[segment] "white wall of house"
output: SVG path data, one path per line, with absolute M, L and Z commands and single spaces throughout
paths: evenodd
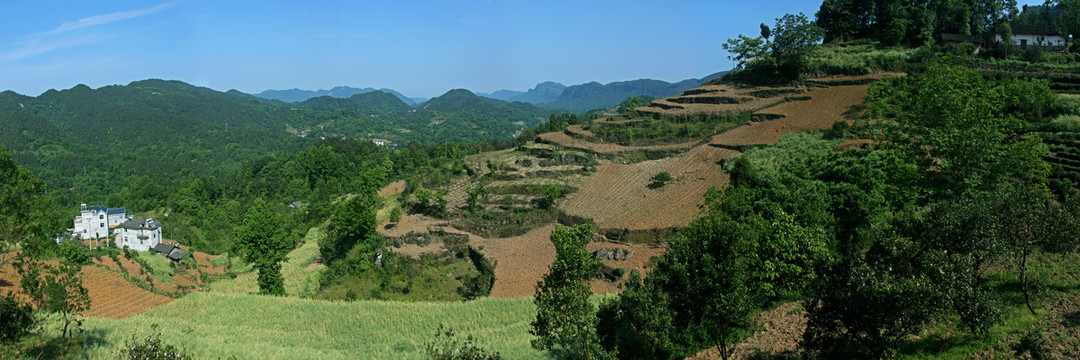
M 1044 47 L 1063 47 L 1066 45 L 1067 39 L 1058 35 L 1041 35 L 1019 34 L 1014 34 L 1012 38 L 1013 45 L 1019 47 L 1026 45 L 1029 49 L 1035 45 L 1038 44 Z M 998 43 L 1002 41 L 1002 37 L 998 34 L 995 39 Z
M 102 238 L 108 237 L 109 224 L 105 211 L 98 211 L 94 209 L 89 209 L 84 207 L 80 216 L 75 218 L 74 223 L 74 234 L 83 240 Z
M 122 207 L 119 212 L 113 209 L 112 213 L 106 208 L 102 206 L 86 206 L 86 204 L 82 204 L 81 211 L 81 215 L 74 218 L 73 223 L 73 235 L 84 240 L 109 238 L 109 228 L 124 223 L 127 219 L 126 214 Z
M 114 234 L 115 238 L 114 242 L 118 248 L 122 248 L 126 246 L 132 250 L 147 251 L 153 248 L 161 242 L 162 238 L 160 227 L 152 230 L 144 229 L 135 230 L 118 227 Z

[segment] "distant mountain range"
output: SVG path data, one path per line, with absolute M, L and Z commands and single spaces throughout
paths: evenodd
M 589 110 L 614 107 L 627 98 L 644 95 L 656 98 L 661 98 L 679 95 L 685 90 L 697 87 L 708 81 L 721 76 L 727 72 L 719 72 L 700 79 L 689 79 L 674 83 L 649 79 L 643 79 L 602 84 L 597 82 L 568 86 L 554 82 L 543 82 L 526 91 L 500 90 L 490 93 L 475 93 L 482 97 L 509 102 L 519 102 L 531 104 L 544 108 L 583 112 Z M 298 89 L 280 90 L 268 90 L 252 95 L 260 98 L 295 103 L 303 102 L 320 97 L 347 99 L 357 95 L 379 91 L 394 95 L 407 105 L 417 106 L 429 100 L 425 98 L 410 98 L 392 89 L 356 88 L 345 86 L 339 86 L 331 89 L 314 91 Z
M 337 98 L 348 98 L 355 95 L 379 91 L 392 94 L 400 99 L 405 103 L 409 105 L 413 105 L 428 100 L 425 98 L 410 98 L 398 92 L 391 89 L 356 88 L 345 86 L 340 86 L 327 90 L 320 89 L 316 91 L 297 89 L 297 88 L 285 90 L 267 90 L 257 94 L 251 94 L 257 97 L 274 100 L 278 100 L 286 102 L 301 102 L 313 98 L 327 96 Z
M 595 109 L 614 107 L 627 98 L 643 95 L 659 98 L 669 97 L 681 94 L 685 90 L 697 87 L 708 81 L 721 76 L 727 72 L 719 72 L 700 79 L 689 79 L 674 83 L 649 79 L 643 79 L 602 84 L 594 82 L 566 87 L 560 83 L 550 82 L 544 82 L 525 92 L 509 90 L 501 90 L 488 94 L 479 93 L 478 95 L 510 102 L 516 101 L 529 103 L 546 108 L 571 110 L 577 112 Z

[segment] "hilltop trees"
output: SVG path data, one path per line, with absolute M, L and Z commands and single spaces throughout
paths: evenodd
M 235 241 L 233 245 L 234 251 L 253 264 L 258 271 L 258 282 L 261 294 L 276 295 L 285 295 L 284 280 L 281 273 L 281 262 L 285 260 L 289 252 L 293 247 L 293 242 L 289 240 L 288 235 L 284 230 L 279 215 L 262 198 L 256 198 L 246 214 L 241 225 L 235 229 Z
M 787 14 L 777 19 L 775 25 L 771 30 L 762 23 L 761 37 L 751 38 L 741 34 L 737 38 L 729 39 L 721 46 L 730 53 L 729 58 L 738 62 L 737 68 L 741 69 L 745 67 L 757 76 L 761 76 L 771 79 L 797 80 L 806 66 L 806 58 L 823 37 L 824 31 L 814 23 L 809 21 L 805 14 Z M 766 41 L 770 35 L 774 39 L 770 42 Z

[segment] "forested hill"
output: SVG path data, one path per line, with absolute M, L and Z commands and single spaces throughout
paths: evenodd
M 347 98 L 339 98 L 328 96 L 315 97 L 293 105 L 293 107 L 317 111 L 339 112 L 344 111 L 354 111 L 367 112 L 371 114 L 383 114 L 395 112 L 405 112 L 411 110 L 411 106 L 392 94 L 380 91 L 374 91 L 365 93 L 357 94 Z
M 529 104 L 507 102 L 483 98 L 463 90 L 452 91 L 425 104 L 426 109 L 414 109 L 392 94 L 377 91 L 360 94 L 344 99 L 322 97 L 292 104 L 258 98 L 238 91 L 221 92 L 176 81 L 146 80 L 94 89 L 81 84 L 65 91 L 50 90 L 35 98 L 8 91 L 0 93 L 0 140 L 16 160 L 44 180 L 56 199 L 66 205 L 88 202 L 103 202 L 123 188 L 149 182 L 169 182 L 190 177 L 220 183 L 224 177 L 235 173 L 245 164 L 261 158 L 295 153 L 320 138 L 382 139 L 402 145 L 414 141 L 432 144 L 448 141 L 472 142 L 490 139 L 509 139 L 520 130 L 540 125 L 552 112 Z
M 674 83 L 658 80 L 649 79 L 615 82 L 604 84 L 593 82 L 568 87 L 554 82 L 544 82 L 524 93 L 503 90 L 490 94 L 485 94 L 486 97 L 515 102 L 524 102 L 551 109 L 570 109 L 580 112 L 597 109 L 614 107 L 628 98 L 644 95 L 656 98 L 661 98 L 679 95 L 685 90 L 697 87 L 706 82 L 722 75 L 727 72 L 719 72 L 700 79 L 689 79 Z
M 111 190 L 122 188 L 137 176 L 148 175 L 158 178 L 175 178 L 183 176 L 218 177 L 233 173 L 245 162 L 277 152 L 296 152 L 304 146 L 304 139 L 289 136 L 285 130 L 288 110 L 245 95 L 228 94 L 175 81 L 145 80 L 122 86 L 110 86 L 94 89 L 81 85 L 62 91 L 50 90 L 35 98 L 8 92 L 0 93 L 0 138 L 14 158 L 47 182 L 49 189 L 69 191 L 70 202 L 77 203 L 79 198 L 102 198 Z
M 328 90 L 321 89 L 316 91 L 297 89 L 297 88 L 285 90 L 266 90 L 258 94 L 252 95 L 260 98 L 288 102 L 300 102 L 314 98 L 319 97 L 327 96 L 335 98 L 348 98 L 356 95 L 379 91 L 392 94 L 406 104 L 412 105 L 418 102 L 416 98 L 410 98 L 396 91 L 390 89 L 356 88 L 345 86 L 338 86 Z

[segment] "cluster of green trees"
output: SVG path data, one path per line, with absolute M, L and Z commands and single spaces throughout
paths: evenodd
M 1050 94 L 1044 83 L 1022 81 L 995 83 L 964 67 L 939 62 L 923 73 L 876 84 L 868 97 L 872 121 L 827 136 L 802 133 L 787 135 L 776 146 L 748 151 L 725 163 L 733 181 L 729 187 L 708 191 L 704 215 L 680 233 L 644 280 L 632 273 L 619 297 L 603 303 L 595 314 L 575 295 L 583 280 L 553 290 L 547 277 L 538 290 L 537 301 L 540 312 L 533 328 L 543 349 L 554 343 L 577 354 L 626 358 L 681 358 L 715 346 L 726 359 L 734 344 L 750 331 L 749 315 L 783 301 L 802 300 L 810 318 L 801 346 L 825 357 L 874 358 L 896 350 L 912 336 L 932 326 L 956 326 L 956 331 L 983 334 L 1002 322 L 1008 306 L 1021 306 L 1034 312 L 1038 282 L 1030 268 L 1035 254 L 1074 252 L 1080 244 L 1080 198 L 1047 191 L 1046 146 L 1030 132 L 1032 120 L 1043 118 L 1040 102 L 1018 100 Z M 848 130 L 882 140 L 873 150 L 837 151 Z M 561 250 L 548 277 L 587 278 L 555 267 L 574 266 L 575 271 L 591 274 L 592 264 L 563 263 Z M 991 265 L 1016 274 L 1011 286 L 992 285 L 987 276 Z M 550 311 L 575 324 L 550 324 Z M 551 329 L 562 329 L 572 336 L 553 334 Z M 545 311 L 548 302 L 562 307 Z M 563 242 L 564 233 L 552 238 Z
M 787 14 L 777 19 L 773 28 L 761 23 L 761 36 L 753 38 L 744 35 L 728 40 L 721 46 L 730 53 L 729 58 L 738 62 L 737 68 L 746 70 L 725 74 L 724 79 L 755 83 L 792 80 L 799 79 L 807 65 L 807 57 L 822 40 L 824 33 L 823 29 L 802 14 Z

